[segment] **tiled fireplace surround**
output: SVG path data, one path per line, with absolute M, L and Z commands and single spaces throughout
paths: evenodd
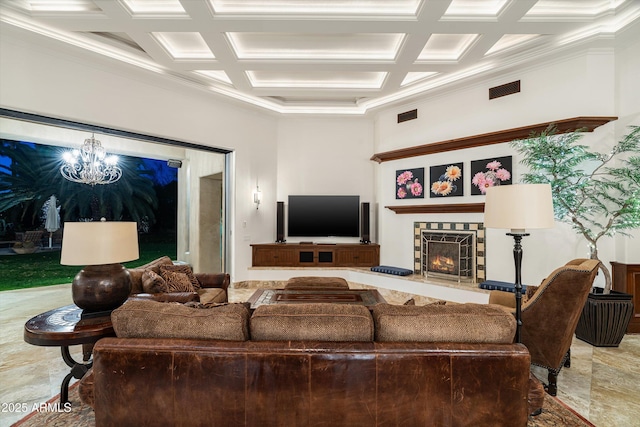
M 423 232 L 470 233 L 475 234 L 475 281 L 479 283 L 486 280 L 485 268 L 486 252 L 486 242 L 485 231 L 483 223 L 467 222 L 414 222 L 414 273 L 420 275 L 424 273 L 423 261 L 426 257 L 423 248 Z M 452 280 L 458 280 L 457 276 L 450 279 Z

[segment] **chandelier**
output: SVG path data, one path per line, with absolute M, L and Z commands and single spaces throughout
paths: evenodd
M 97 184 L 110 184 L 119 180 L 122 175 L 122 169 L 117 166 L 117 156 L 107 154 L 102 146 L 100 141 L 95 139 L 93 133 L 91 138 L 86 139 L 81 147 L 64 153 L 63 158 L 65 163 L 61 166 L 60 171 L 63 177 L 74 182 L 88 184 L 93 186 Z

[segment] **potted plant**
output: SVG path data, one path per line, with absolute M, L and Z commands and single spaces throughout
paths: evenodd
M 551 185 L 556 219 L 567 223 L 588 242 L 591 259 L 598 259 L 598 241 L 605 236 L 610 237 L 616 234 L 640 227 L 640 126 L 630 126 L 630 132 L 614 145 L 608 153 L 601 153 L 579 143 L 585 133 L 577 131 L 558 135 L 555 126 L 551 126 L 544 131 L 525 140 L 512 141 L 511 145 L 522 157 L 521 163 L 529 167 L 529 172 L 523 175 L 522 181 L 526 183 L 547 183 Z M 605 283 L 601 293 L 591 293 L 576 330 L 577 337 L 596 345 L 616 346 L 620 342 L 630 318 L 632 309 L 631 295 L 611 291 L 611 275 L 608 268 L 602 262 L 600 268 L 604 275 Z M 598 330 L 606 332 L 597 335 L 594 328 L 601 323 L 603 317 L 609 317 L 611 324 Z M 605 312 L 614 312 L 617 316 L 605 316 Z

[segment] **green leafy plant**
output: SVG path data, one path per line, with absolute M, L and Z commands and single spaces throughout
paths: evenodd
M 617 233 L 628 235 L 625 231 L 640 227 L 640 126 L 630 126 L 630 132 L 614 145 L 608 153 L 601 153 L 579 143 L 585 133 L 575 132 L 559 134 L 553 125 L 544 131 L 527 139 L 510 142 L 511 146 L 523 156 L 521 162 L 529 168 L 529 172 L 522 176 L 523 183 L 547 183 L 551 185 L 556 219 L 570 224 L 574 230 L 586 239 L 590 248 L 591 258 L 598 259 L 598 241 L 605 236 L 611 237 Z M 605 293 L 611 289 L 611 275 L 603 264 L 601 268 L 605 277 Z

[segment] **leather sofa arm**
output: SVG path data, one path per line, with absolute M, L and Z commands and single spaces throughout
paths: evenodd
M 169 292 L 167 293 L 142 293 L 131 295 L 128 299 L 137 299 L 152 300 L 160 302 L 175 302 L 184 303 L 194 301 L 199 303 L 199 296 L 197 292 Z
M 230 275 L 227 273 L 195 273 L 195 276 L 198 280 L 202 288 L 223 288 L 226 292 L 230 284 Z

